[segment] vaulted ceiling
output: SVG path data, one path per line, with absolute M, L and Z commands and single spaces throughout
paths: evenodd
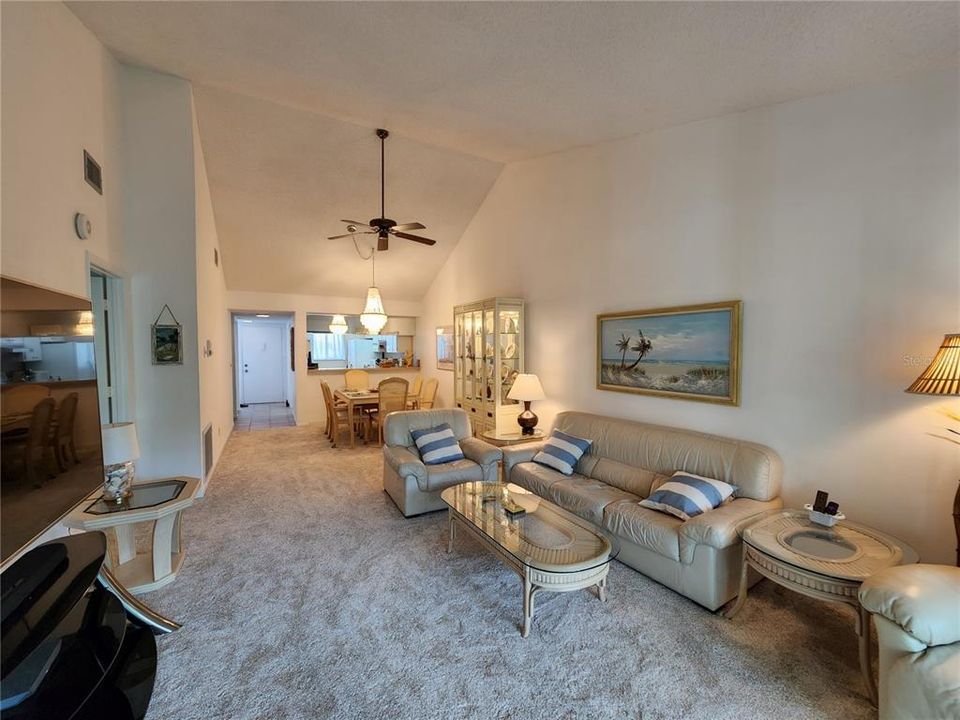
M 737 111 L 955 65 L 958 52 L 957 3 L 892 2 L 642 3 L 560 2 L 531 3 L 375 2 L 76 2 L 70 8 L 121 60 L 185 77 L 195 84 L 199 122 L 230 287 L 342 295 L 362 290 L 368 270 L 357 258 L 349 240 L 338 245 L 321 239 L 342 229 L 339 218 L 368 219 L 377 214 L 377 148 L 372 128 L 389 127 L 388 215 L 399 221 L 421 220 L 440 243 L 433 249 L 392 242 L 390 252 L 378 254 L 378 275 L 388 296 L 419 298 L 473 215 L 499 171 L 500 164 Z

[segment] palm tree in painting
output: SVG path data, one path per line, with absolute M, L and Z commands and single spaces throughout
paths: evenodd
M 630 338 L 622 333 L 621 338 L 616 344 L 617 348 L 621 351 L 621 369 L 625 367 L 625 353 L 629 350 L 630 346 Z
M 639 338 L 632 348 L 630 348 L 633 352 L 637 352 L 638 356 L 631 366 L 629 366 L 628 370 L 634 369 L 649 352 L 652 348 L 652 342 L 644 336 L 642 330 L 638 330 L 639 334 Z

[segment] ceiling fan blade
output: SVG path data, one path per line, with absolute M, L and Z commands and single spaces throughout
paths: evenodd
M 385 233 L 381 233 L 378 238 L 378 242 L 377 251 L 387 251 L 389 243 L 389 236 Z
M 327 240 L 336 240 L 344 238 L 353 237 L 357 235 L 375 234 L 371 231 L 367 231 L 365 232 L 360 232 L 350 233 L 334 236 L 328 237 Z
M 415 230 L 419 230 L 426 229 L 426 226 L 418 222 L 413 222 L 402 224 L 396 225 L 391 229 L 398 231 Z
M 342 219 L 341 222 L 345 223 L 349 225 L 355 225 L 361 227 L 371 227 L 368 222 L 364 221 L 358 221 Z
M 431 246 L 436 244 L 435 240 L 430 239 L 402 232 L 398 232 L 390 231 L 398 237 L 416 242 Z

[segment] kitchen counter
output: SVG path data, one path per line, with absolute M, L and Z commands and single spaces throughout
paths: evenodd
M 361 370 L 373 374 L 383 374 L 411 372 L 419 374 L 422 368 L 416 367 L 398 367 L 386 368 L 374 367 L 372 368 L 321 368 L 308 370 L 308 375 L 342 375 L 348 370 Z

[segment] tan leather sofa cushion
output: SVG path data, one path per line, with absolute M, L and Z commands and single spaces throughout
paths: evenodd
M 738 530 L 743 525 L 764 512 L 781 509 L 783 503 L 779 498 L 765 502 L 744 498 L 737 498 L 703 514 L 694 517 L 683 523 L 680 529 L 680 548 L 682 561 L 690 564 L 697 544 L 705 544 L 720 550 L 739 542 Z
M 960 568 L 929 564 L 915 564 L 888 568 L 877 573 L 864 581 L 859 591 L 859 601 L 869 612 L 883 616 L 901 628 L 908 634 L 926 646 L 946 645 L 960 642 Z
M 612 465 L 600 461 L 606 459 L 657 475 L 672 475 L 677 469 L 716 479 L 738 486 L 736 496 L 764 501 L 779 497 L 782 471 L 780 457 L 769 448 L 753 443 L 686 430 L 578 412 L 563 412 L 556 417 L 555 426 L 563 431 L 593 441 L 589 450 L 578 462 L 576 472 L 599 480 L 604 476 L 614 478 L 613 484 L 645 497 L 649 492 L 640 492 L 648 476 L 615 471 Z
M 584 474 L 590 477 L 645 499 L 650 493 L 654 484 L 665 482 L 669 477 L 644 468 L 632 466 L 614 459 L 597 456 L 591 456 L 590 460 L 583 464 Z
M 415 430 L 432 428 L 444 423 L 449 424 L 458 441 L 472 436 L 472 432 L 469 419 L 465 411 L 457 408 L 450 409 L 438 409 L 394 412 L 389 414 L 384 420 L 384 443 L 389 446 L 415 447 L 416 445 L 410 431 Z
M 550 485 L 548 499 L 567 510 L 597 525 L 602 525 L 605 507 L 613 502 L 628 500 L 638 502 L 640 498 L 599 481 L 578 475 L 566 476 L 561 475 L 561 479 Z
M 622 500 L 607 506 L 604 511 L 603 527 L 619 537 L 625 538 L 637 545 L 675 561 L 680 560 L 680 529 L 683 523 L 679 518 L 640 506 L 638 500 Z
M 566 477 L 557 471 L 547 467 L 531 462 L 525 462 L 516 465 L 511 473 L 509 480 L 543 498 L 552 499 L 549 490 L 552 485 Z
M 465 482 L 475 482 L 484 480 L 483 468 L 473 461 L 465 458 L 453 462 L 427 466 L 426 487 L 422 487 L 418 479 L 418 485 L 422 491 L 435 491 L 457 484 Z

